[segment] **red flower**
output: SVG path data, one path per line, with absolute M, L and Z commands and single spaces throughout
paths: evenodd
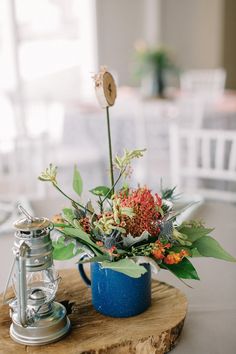
M 107 253 L 111 254 L 109 255 L 113 255 L 117 256 L 118 255 L 114 254 L 114 251 L 117 249 L 115 248 L 117 247 L 113 246 L 109 249 L 107 249 Z
M 80 222 L 79 220 L 81 227 L 82 225 L 83 230 L 88 234 L 90 234 L 91 229 L 90 225 L 90 221 L 88 217 L 83 217 L 85 218 L 80 219 Z
M 127 217 L 124 217 L 126 225 L 125 228 L 128 235 L 129 233 L 133 236 L 139 236 L 145 231 L 149 232 L 150 235 L 155 236 L 159 234 L 160 230 L 158 220 L 162 219 L 159 211 L 162 204 L 162 198 L 156 194 L 153 196 L 150 190 L 145 187 L 143 188 L 138 188 L 137 190 L 131 191 L 128 195 L 125 193 L 120 193 L 115 197 L 120 199 L 120 207 L 129 207 L 133 209 L 135 216 L 131 218 Z

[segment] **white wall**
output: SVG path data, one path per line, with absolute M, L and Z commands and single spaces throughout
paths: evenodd
M 162 0 L 162 39 L 163 43 L 171 48 L 175 54 L 179 64 L 183 69 L 190 68 L 212 68 L 222 66 L 222 48 L 223 26 L 223 16 L 224 0 Z
M 98 47 L 99 65 L 107 65 L 118 73 L 119 80 L 119 84 L 123 85 L 132 83 L 132 62 L 134 43 L 137 39 L 143 39 L 152 44 L 160 45 L 161 43 L 170 48 L 174 54 L 179 65 L 182 69 L 193 68 L 212 68 L 222 66 L 222 49 L 224 6 L 224 0 L 97 0 L 97 25 Z
M 119 84 L 123 85 L 130 82 L 131 72 L 131 63 L 132 59 L 134 42 L 138 39 L 143 38 L 144 24 L 143 18 L 144 6 L 144 0 L 97 0 L 97 9 L 98 47 L 99 65 L 108 65 L 110 70 L 115 70 L 118 74 Z

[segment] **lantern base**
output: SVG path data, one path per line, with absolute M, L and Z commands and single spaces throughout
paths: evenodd
M 68 318 L 66 315 L 66 311 L 65 307 L 61 304 L 53 301 L 52 306 L 52 312 L 47 316 L 43 316 L 35 321 L 33 324 L 26 327 L 21 326 L 17 319 L 17 315 L 14 313 L 12 318 L 13 322 L 10 328 L 10 335 L 13 340 L 18 343 L 31 346 L 48 344 L 57 341 L 66 335 L 70 329 L 71 326 Z

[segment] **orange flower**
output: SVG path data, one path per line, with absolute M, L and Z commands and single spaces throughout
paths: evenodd
M 189 252 L 186 250 L 181 250 L 180 255 L 182 258 L 185 257 L 189 256 Z
M 165 257 L 164 258 L 164 262 L 167 264 L 177 264 L 182 261 L 184 257 L 188 256 L 189 254 L 186 250 L 182 250 L 178 253 L 174 253 L 174 252 L 169 254 Z
M 164 262 L 167 264 L 178 264 L 181 260 L 181 258 L 178 253 L 172 253 L 174 254 L 169 254 L 164 258 Z
M 51 220 L 54 224 L 67 224 L 66 220 L 63 218 L 61 214 L 57 214 L 53 216 Z M 57 227 L 57 229 L 61 230 L 65 229 L 62 227 Z
M 152 252 L 151 252 L 154 257 L 154 258 L 159 259 L 164 259 L 165 257 L 165 253 L 166 249 L 170 248 L 171 246 L 171 244 L 169 243 L 165 245 L 163 245 L 159 240 L 157 241 L 156 241 L 153 249 Z
M 164 254 L 162 253 L 160 249 L 155 249 L 152 251 L 152 255 L 157 259 L 163 259 L 164 258 Z
M 58 224 L 63 224 L 65 223 L 65 219 L 63 218 L 61 214 L 57 214 L 53 216 L 51 220 L 53 223 Z

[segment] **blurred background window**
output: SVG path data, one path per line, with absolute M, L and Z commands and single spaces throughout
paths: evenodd
M 30 150 L 32 144 L 31 137 L 35 137 L 44 144 L 59 143 L 62 139 L 65 116 L 65 105 L 75 100 L 85 102 L 90 99 L 93 93 L 92 84 L 88 79 L 95 71 L 97 67 L 97 57 L 95 1 L 69 0 L 52 1 L 48 0 L 37 1 L 23 0 L 2 0 L 0 6 L 0 106 L 2 121 L 0 136 L 0 154 L 3 154 L 4 165 L 1 169 L 6 181 L 11 180 L 10 176 L 17 173 L 14 162 L 11 167 L 8 159 L 15 160 L 24 154 L 22 150 L 23 140 L 25 148 Z M 25 166 L 21 168 L 23 183 L 28 184 L 22 171 L 25 171 L 25 175 L 29 174 L 27 170 L 31 170 L 34 179 L 36 172 L 32 170 L 29 161 L 22 160 Z M 42 145 L 34 159 L 47 164 L 47 159 L 42 160 L 41 156 L 44 147 Z M 15 195 L 15 192 L 22 193 L 21 189 L 17 188 L 14 192 L 7 189 L 7 193 Z M 44 166 L 36 166 L 37 173 Z M 50 156 L 50 145 L 48 150 Z
M 201 129 L 236 130 L 236 92 L 235 73 L 236 47 L 234 36 L 236 28 L 234 0 L 154 0 L 43 0 L 39 1 L 25 0 L 0 0 L 0 110 L 2 122 L 0 132 L 0 191 L 5 198 L 15 199 L 22 195 L 32 198 L 43 198 L 48 191 L 38 183 L 37 176 L 49 162 L 54 162 L 60 169 L 63 183 L 69 188 L 73 165 L 77 163 L 85 182 L 85 189 L 98 184 L 105 184 L 108 180 L 106 135 L 104 113 L 98 106 L 94 93 L 92 75 L 98 70 L 100 65 L 107 65 L 114 76 L 119 87 L 116 105 L 111 110 L 114 153 L 121 152 L 123 148 L 147 147 L 146 157 L 136 167 L 132 177 L 134 186 L 138 181 L 148 184 L 152 189 L 158 189 L 161 177 L 168 185 L 172 178 L 169 130 L 173 124 L 190 129 Z M 224 154 L 227 159 L 228 153 L 226 148 Z M 225 184 L 223 188 L 231 188 Z

